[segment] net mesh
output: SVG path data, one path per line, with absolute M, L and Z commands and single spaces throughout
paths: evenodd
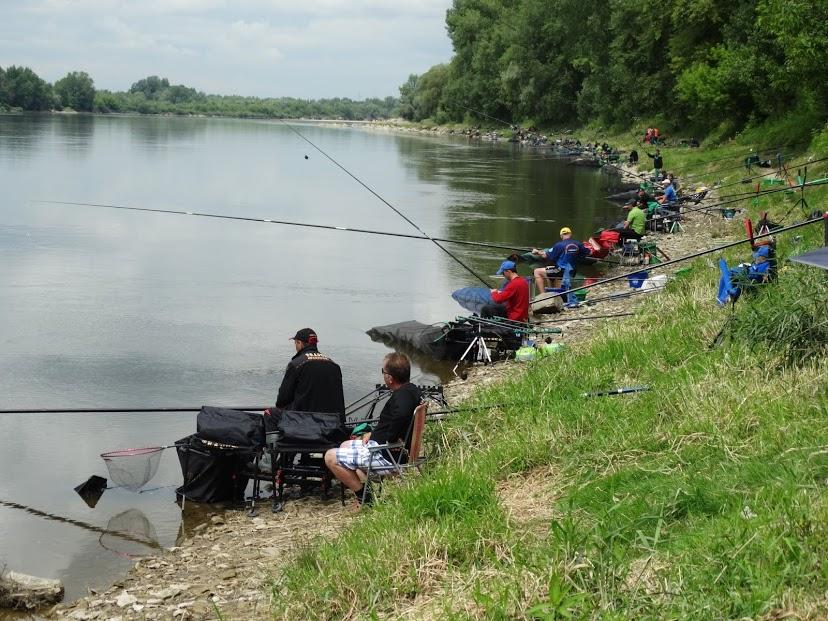
M 110 479 L 118 486 L 137 492 L 153 478 L 157 471 L 161 458 L 163 447 L 151 447 L 147 448 L 127 449 L 105 453 L 101 455 L 107 467 Z

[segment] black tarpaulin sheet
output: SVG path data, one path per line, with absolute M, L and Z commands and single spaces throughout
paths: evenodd
M 417 321 L 413 320 L 394 324 L 374 327 L 366 332 L 372 340 L 390 344 L 403 343 L 437 358 L 442 358 L 444 347 L 442 338 L 444 331 L 442 326 L 427 325 Z
M 824 247 L 795 257 L 790 258 L 790 261 L 817 267 L 828 270 L 828 247 Z

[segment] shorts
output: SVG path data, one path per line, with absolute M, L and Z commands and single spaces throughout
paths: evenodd
M 563 276 L 564 270 L 556 265 L 550 265 L 545 268 L 546 276 L 548 278 L 560 278 Z
M 391 463 L 379 452 L 371 453 L 368 449 L 369 446 L 380 446 L 377 442 L 370 440 L 365 445 L 361 439 L 346 442 L 336 450 L 336 463 L 350 470 L 358 470 L 367 471 L 370 463 L 370 471 L 379 471 L 393 469 L 396 467 Z

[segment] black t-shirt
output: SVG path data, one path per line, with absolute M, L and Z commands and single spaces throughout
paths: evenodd
M 414 411 L 421 401 L 421 391 L 416 385 L 409 382 L 394 391 L 380 414 L 378 424 L 371 434 L 371 439 L 380 444 L 396 442 L 405 438 L 410 448 L 410 438 L 405 437 L 411 425 Z

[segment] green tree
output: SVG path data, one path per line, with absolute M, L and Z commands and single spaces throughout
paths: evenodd
M 71 72 L 63 78 L 54 83 L 54 92 L 63 107 L 79 111 L 92 111 L 94 106 L 96 92 L 92 78 L 86 72 Z
M 161 94 L 170 87 L 169 79 L 161 78 L 157 76 L 153 75 L 133 83 L 129 90 L 130 94 L 142 93 L 146 99 L 151 100 L 160 98 Z
M 2 81 L 2 90 L 6 105 L 13 108 L 19 108 L 30 111 L 50 110 L 53 104 L 53 96 L 51 86 L 28 67 L 8 66 Z
M 399 115 L 403 118 L 409 120 L 414 120 L 416 114 L 414 98 L 416 94 L 418 77 L 416 74 L 410 74 L 406 82 L 399 87 L 400 98 L 399 99 Z

